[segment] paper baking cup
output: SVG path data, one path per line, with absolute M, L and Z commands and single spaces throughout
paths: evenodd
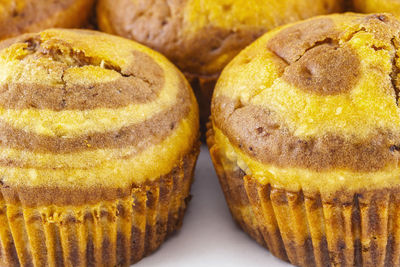
M 0 266 L 128 266 L 157 249 L 169 234 L 180 228 L 188 200 L 195 162 L 198 154 L 197 147 L 196 151 L 188 156 L 168 174 L 155 181 L 143 184 L 133 185 L 131 191 L 131 196 L 111 201 L 100 202 L 94 205 L 24 207 L 19 203 L 9 203 L 0 193 Z
M 212 132 L 209 131 L 207 140 L 210 148 L 210 153 L 229 207 L 233 217 L 241 228 L 278 258 L 298 266 L 336 266 L 349 267 L 358 266 L 389 267 L 400 266 L 400 195 L 399 189 L 366 190 L 358 192 L 335 192 L 327 197 L 319 193 L 306 194 L 301 191 L 293 192 L 276 188 L 269 184 L 262 184 L 255 178 L 250 175 L 246 175 L 240 168 L 222 156 L 214 142 Z

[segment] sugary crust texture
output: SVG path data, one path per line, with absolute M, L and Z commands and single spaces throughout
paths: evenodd
M 400 187 L 378 190 L 340 191 L 330 194 L 309 193 L 289 191 L 275 187 L 270 184 L 263 184 L 250 175 L 246 175 L 235 163 L 226 158 L 214 141 L 213 132 L 209 130 L 207 140 L 211 156 L 229 207 L 232 214 L 238 225 L 261 245 L 268 249 L 275 256 L 296 266 L 309 267 L 315 266 L 320 267 L 340 266 L 347 267 L 377 267 L 400 266 L 400 230 L 398 224 L 400 216 L 400 202 L 399 193 Z
M 4 39 L 24 33 L 29 32 L 35 32 L 54 27 L 65 28 L 79 28 L 87 25 L 92 11 L 94 0 L 65 0 L 61 2 L 59 1 L 37 0 L 7 0 L 2 2 L 0 9 L 0 39 Z
M 60 206 L 54 205 L 34 207 L 27 207 L 18 202 L 10 202 L 0 194 L 0 262 L 6 266 L 127 266 L 138 261 L 158 248 L 164 240 L 181 226 L 185 210 L 190 197 L 190 191 L 198 150 L 197 146 L 168 174 L 155 181 L 143 184 L 133 185 L 128 195 L 106 200 L 100 200 L 96 203 L 86 203 L 75 206 Z

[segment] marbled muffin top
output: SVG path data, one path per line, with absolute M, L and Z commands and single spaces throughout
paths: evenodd
M 191 74 L 204 75 L 214 75 L 219 74 L 223 67 L 242 49 L 266 31 L 280 25 L 317 15 L 341 11 L 342 0 L 271 0 L 267 1 L 253 0 L 174 0 L 170 1 L 162 0 L 100 0 L 98 6 L 98 13 L 99 27 L 104 31 L 131 38 L 147 45 L 161 52 L 169 58 L 182 70 Z
M 37 34 L 26 34 L 0 43 L 0 161 L 1 185 L 11 188 L 69 188 L 123 188 L 132 184 L 150 181 L 170 172 L 185 154 L 189 153 L 197 143 L 198 131 L 198 114 L 196 102 L 189 85 L 181 73 L 161 55 L 130 40 L 92 31 L 51 29 Z
M 361 15 L 351 14 L 318 17 L 283 27 L 268 33 L 239 54 L 223 72 L 217 84 L 212 103 L 212 120 L 217 137 L 239 154 L 245 170 L 266 180 L 275 179 L 278 184 L 286 184 L 294 188 L 330 189 L 344 186 L 348 187 L 381 186 L 397 182 L 400 172 L 398 165 L 400 146 L 400 110 L 398 106 L 398 84 L 400 41 L 400 22 L 388 14 Z
M 74 28 L 81 27 L 87 23 L 88 17 L 91 11 L 94 0 L 64 0 L 60 1 L 54 0 L 0 0 L 0 39 L 4 39 L 9 37 L 14 36 L 27 32 L 34 32 L 46 29 L 51 27 Z

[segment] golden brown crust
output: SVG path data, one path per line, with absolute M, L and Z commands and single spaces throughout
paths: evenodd
M 18 0 L 16 1 L 5 1 L 2 5 L 2 9 L 0 9 L 0 39 L 4 39 L 9 37 L 18 35 L 22 33 L 39 31 L 50 27 L 73 28 L 78 28 L 86 25 L 94 2 L 93 0 L 65 0 L 60 2 L 58 1 L 36 0 Z
M 398 231 L 397 221 L 399 217 L 400 203 L 399 193 L 400 187 L 395 187 L 377 190 L 372 189 L 353 191 L 340 190 L 332 194 L 321 195 L 317 192 L 289 191 L 275 187 L 270 184 L 263 184 L 251 175 L 247 175 L 234 163 L 225 158 L 214 143 L 212 132 L 209 132 L 208 140 L 211 156 L 229 207 L 234 218 L 243 230 L 278 257 L 297 266 L 307 267 L 316 266 L 320 267 L 331 266 L 357 267 L 375 266 L 382 267 L 397 266 L 400 259 Z
M 99 108 L 117 108 L 136 103 L 143 103 L 153 101 L 164 87 L 164 73 L 162 69 L 150 56 L 138 51 L 132 51 L 135 59 L 126 67 L 122 68 L 103 59 L 86 56 L 83 51 L 74 50 L 72 45 L 60 40 L 42 41 L 39 35 L 28 34 L 23 38 L 16 38 L 13 43 L 9 41 L 2 47 L 20 43 L 26 44 L 25 50 L 30 53 L 18 59 L 27 63 L 43 58 L 51 59 L 52 64 L 43 67 L 59 72 L 62 84 L 52 85 L 7 82 L 0 85 L 0 104 L 3 108 L 22 109 L 28 108 L 43 109 L 51 109 L 56 111 L 77 109 L 81 110 Z M 71 68 L 80 68 L 87 66 L 99 66 L 120 73 L 120 78 L 110 82 L 81 84 L 77 81 L 69 79 L 65 72 Z
M 0 193 L 0 215 L 2 231 L 0 231 L 0 261 L 8 266 L 47 266 L 127 266 L 138 261 L 158 248 L 169 235 L 180 228 L 189 198 L 195 162 L 198 152 L 197 148 L 189 155 L 170 173 L 149 184 L 132 185 L 126 195 L 120 194 L 108 199 L 102 197 L 83 203 L 70 201 L 62 202 L 58 200 L 50 202 L 51 206 L 40 207 L 35 205 L 44 203 L 35 203 L 28 208 L 24 205 L 30 203 L 28 199 L 20 198 L 17 202 Z M 63 206 L 75 203 L 80 206 Z M 89 195 L 95 192 L 81 192 Z M 61 189 L 60 194 L 68 193 Z
M 400 156 L 396 146 L 400 143 L 400 137 L 383 131 L 375 134 L 362 142 L 348 140 L 333 133 L 328 133 L 323 136 L 304 139 L 294 136 L 282 125 L 273 112 L 263 107 L 250 105 L 242 107 L 229 98 L 225 97 L 214 98 L 213 119 L 215 126 L 222 130 L 233 144 L 241 149 L 249 155 L 265 163 L 272 164 L 283 167 L 300 167 L 321 170 L 340 168 L 350 169 L 356 171 L 375 171 L 397 162 Z

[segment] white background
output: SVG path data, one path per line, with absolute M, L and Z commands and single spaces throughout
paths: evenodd
M 208 153 L 207 148 L 203 145 L 201 149 L 201 153 L 197 165 L 195 175 L 195 180 L 191 191 L 193 196 L 186 213 L 183 225 L 180 231 L 168 239 L 158 250 L 135 265 L 135 267 L 173 267 L 184 267 L 188 266 L 193 267 L 205 266 L 232 267 L 238 266 L 265 267 L 290 267 L 293 266 L 277 259 L 264 248 L 259 245 L 236 226 L 230 214 Z

